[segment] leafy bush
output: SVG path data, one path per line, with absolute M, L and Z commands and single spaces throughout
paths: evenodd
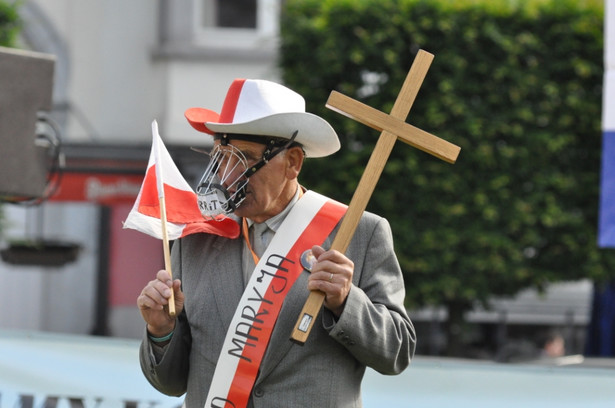
M 14 45 L 19 29 L 19 22 L 17 10 L 17 3 L 13 4 L 0 0 L 0 46 L 10 47 Z
M 16 39 L 19 30 L 17 9 L 16 9 L 17 5 L 4 2 L 0 0 L 0 46 L 12 46 Z M 0 237 L 2 236 L 2 232 L 5 220 L 4 219 L 4 214 L 1 202 L 0 204 Z
M 367 209 L 387 217 L 393 228 L 397 252 L 406 280 L 408 306 L 435 304 L 466 308 L 477 301 L 485 301 L 492 295 L 510 295 L 528 286 L 542 287 L 549 282 L 583 278 L 606 279 L 615 275 L 615 253 L 597 248 L 597 221 L 601 143 L 601 109 L 603 62 L 603 5 L 601 1 L 389 0 L 287 0 L 282 21 L 281 66 L 285 83 L 306 97 L 309 110 L 328 119 L 341 137 L 343 149 L 330 159 L 307 161 L 302 176 L 303 184 L 348 204 L 379 133 L 325 108 L 329 92 L 333 89 L 388 113 L 419 48 L 436 55 L 407 121 L 463 148 L 456 164 L 450 165 L 398 141 Z

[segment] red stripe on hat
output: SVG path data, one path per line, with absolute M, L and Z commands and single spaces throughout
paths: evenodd
M 246 79 L 236 79 L 230 86 L 226 96 L 220 116 L 220 123 L 233 123 L 233 121 L 241 92 Z

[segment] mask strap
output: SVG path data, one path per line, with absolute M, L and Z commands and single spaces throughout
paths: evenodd
M 291 138 L 285 144 L 274 150 L 272 150 L 275 146 L 276 142 L 273 138 L 269 140 L 266 145 L 267 147 L 263 154 L 262 158 L 259 162 L 252 166 L 244 173 L 246 177 L 250 177 L 266 164 L 274 157 L 279 153 L 284 150 L 290 147 L 290 146 L 295 140 L 298 133 L 298 130 L 293 133 Z

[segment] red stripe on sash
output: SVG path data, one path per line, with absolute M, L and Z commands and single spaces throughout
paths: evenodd
M 276 275 L 288 279 L 283 291 L 275 294 L 276 278 L 270 284 L 264 298 L 269 301 L 273 302 L 273 305 L 263 302 L 258 312 L 263 323 L 258 325 L 259 330 L 251 331 L 250 335 L 257 336 L 260 340 L 255 347 L 245 347 L 241 355 L 247 359 L 242 359 L 238 364 L 237 370 L 227 396 L 227 401 L 232 401 L 235 407 L 246 407 L 262 360 L 264 355 L 281 308 L 284 299 L 290 289 L 303 270 L 300 260 L 301 255 L 306 249 L 310 249 L 315 243 L 323 243 L 327 237 L 335 227 L 345 212 L 347 207 L 337 202 L 327 201 L 321 208 L 304 231 L 301 236 L 286 255 L 286 259 L 291 261 L 284 262 L 282 266 L 288 269 L 288 272 L 277 271 Z

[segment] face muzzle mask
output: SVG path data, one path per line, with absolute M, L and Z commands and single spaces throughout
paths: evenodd
M 280 152 L 288 148 L 293 144 L 298 132 L 296 130 L 290 140 L 268 139 L 263 143 L 263 138 L 258 136 L 230 134 L 216 134 L 215 139 L 221 142 L 215 145 L 210 154 L 210 161 L 202 177 L 196 190 L 198 206 L 203 217 L 212 219 L 220 215 L 227 215 L 232 213 L 239 207 L 246 197 L 246 190 L 250 177 L 254 174 Z M 231 138 L 265 144 L 266 148 L 260 161 L 254 164 L 250 165 L 242 152 L 234 146 L 228 143 Z

